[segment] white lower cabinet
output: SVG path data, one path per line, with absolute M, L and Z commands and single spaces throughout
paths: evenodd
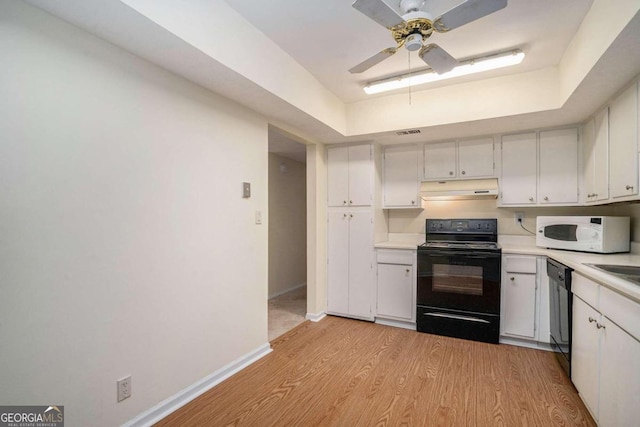
M 638 425 L 640 418 L 640 342 L 637 338 L 640 334 L 640 305 L 574 272 L 573 277 L 574 287 L 572 329 L 572 359 L 571 372 L 572 380 L 581 397 L 600 426 L 606 427 Z
M 549 285 L 546 276 L 546 257 L 530 255 L 506 254 L 502 258 L 501 303 L 500 333 L 502 342 L 522 343 L 522 341 L 529 342 L 528 346 L 536 346 L 540 343 L 549 344 L 549 310 L 548 291 L 541 288 Z
M 535 256 L 513 255 L 504 255 L 502 259 L 501 310 L 501 335 L 531 340 L 535 340 L 536 334 L 537 280 L 537 260 Z
M 400 249 L 377 249 L 377 300 L 376 317 L 398 321 L 415 323 L 416 307 L 415 301 L 416 295 L 416 251 Z
M 342 315 L 370 320 L 374 319 L 373 306 L 375 295 L 375 277 L 373 269 L 373 213 L 368 209 L 358 211 L 332 211 L 328 213 L 328 267 L 327 272 L 328 286 L 327 313 Z

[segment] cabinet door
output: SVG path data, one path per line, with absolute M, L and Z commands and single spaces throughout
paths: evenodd
M 349 188 L 349 152 L 347 147 L 339 147 L 337 148 L 329 148 L 327 151 L 327 169 L 328 181 L 327 186 L 328 206 L 347 206 L 349 198 L 348 192 Z
M 596 153 L 595 144 L 595 119 L 592 119 L 585 123 L 582 133 L 583 161 L 583 178 L 584 201 L 587 203 L 592 203 L 596 201 L 595 176 L 595 165 L 596 161 L 595 157 Z
M 509 135 L 503 137 L 501 146 L 502 164 L 501 195 L 502 204 L 514 204 L 523 205 L 536 203 L 537 173 L 537 154 L 536 133 L 525 133 L 527 134 Z
M 349 194 L 348 198 L 350 206 L 370 206 L 372 201 L 373 181 L 373 170 L 371 146 L 369 145 L 356 146 L 348 147 L 349 153 L 349 177 L 348 184 Z
M 609 111 L 606 107 L 604 110 L 595 116 L 594 123 L 594 145 L 593 150 L 594 154 L 593 175 L 594 183 L 593 190 L 593 197 L 597 202 L 609 199 Z
M 638 157 L 637 124 L 638 117 L 637 110 L 637 94 L 636 85 L 633 85 L 611 103 L 609 112 L 610 172 L 610 182 L 611 196 L 615 198 L 634 195 L 638 195 Z
M 374 315 L 372 308 L 374 303 L 375 291 L 373 234 L 373 214 L 369 212 L 354 212 L 349 215 L 349 248 L 348 255 L 349 271 L 348 275 L 349 281 L 349 314 L 362 318 L 373 319 Z
M 539 203 L 578 203 L 578 149 L 577 128 L 540 132 L 539 155 L 539 186 L 538 199 Z
M 412 320 L 412 315 L 415 310 L 415 305 L 413 301 L 413 267 L 409 265 L 389 264 L 378 264 L 378 276 L 377 315 L 381 317 L 390 317 L 410 321 Z
M 505 273 L 506 280 L 503 281 L 503 316 L 501 320 L 503 334 L 535 339 L 536 287 L 536 274 L 509 273 Z
M 598 419 L 599 369 L 599 334 L 596 325 L 600 318 L 600 314 L 574 294 L 573 299 L 572 334 L 571 363 L 571 378 L 582 398 L 594 416 Z
M 416 144 L 411 146 L 387 147 L 384 154 L 384 203 L 385 207 L 413 207 L 420 206 L 418 195 L 419 191 L 418 164 L 418 153 Z
M 494 176 L 494 143 L 493 138 L 483 138 L 479 139 L 460 141 L 458 144 L 458 151 L 459 177 L 476 178 Z
M 638 425 L 640 418 L 640 343 L 605 317 L 602 322 L 601 337 L 600 391 L 599 424 L 604 427 L 611 426 L 625 426 Z
M 341 314 L 348 314 L 349 310 L 349 218 L 349 213 L 329 211 L 328 216 L 327 255 L 328 259 L 327 278 L 327 311 L 332 313 Z
M 424 149 L 424 165 L 425 171 L 424 178 L 425 180 L 434 179 L 442 179 L 453 178 L 457 176 L 456 169 L 456 144 L 455 140 L 450 142 L 432 143 L 425 144 Z

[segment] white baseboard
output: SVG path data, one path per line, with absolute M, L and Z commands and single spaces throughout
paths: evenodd
M 325 312 L 321 312 L 316 314 L 312 313 L 307 313 L 305 317 L 306 319 L 311 321 L 314 322 L 318 322 L 327 316 Z
M 395 327 L 407 329 L 416 331 L 416 323 L 412 322 L 403 321 L 388 319 L 380 318 L 376 318 L 374 323 L 378 324 Z
M 271 294 L 268 295 L 268 299 L 271 299 L 284 294 L 306 286 L 306 282 L 301 284 L 279 291 L 275 293 Z
M 541 342 L 531 341 L 524 339 L 520 339 L 513 337 L 499 336 L 499 344 L 504 344 L 517 346 L 546 351 L 553 351 L 553 350 L 550 344 Z
M 231 376 L 273 351 L 268 343 L 237 359 L 206 377 L 189 386 L 172 396 L 140 414 L 122 425 L 122 427 L 133 427 L 150 426 L 159 421 Z

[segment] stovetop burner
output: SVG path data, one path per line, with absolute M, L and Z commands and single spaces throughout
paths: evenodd
M 437 241 L 432 242 L 427 242 L 420 246 L 427 248 L 435 248 L 458 249 L 473 249 L 494 250 L 499 249 L 498 243 L 488 242 L 455 242 Z
M 464 250 L 487 251 L 500 251 L 500 247 L 497 243 L 497 219 L 428 219 L 426 222 L 426 243 L 420 246 L 421 250 L 434 249 Z

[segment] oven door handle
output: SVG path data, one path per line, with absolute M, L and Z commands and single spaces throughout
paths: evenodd
M 489 324 L 490 322 L 486 320 L 474 317 L 458 315 L 441 313 L 422 313 L 426 316 L 436 317 L 449 318 L 458 320 L 473 321 L 473 322 Z

